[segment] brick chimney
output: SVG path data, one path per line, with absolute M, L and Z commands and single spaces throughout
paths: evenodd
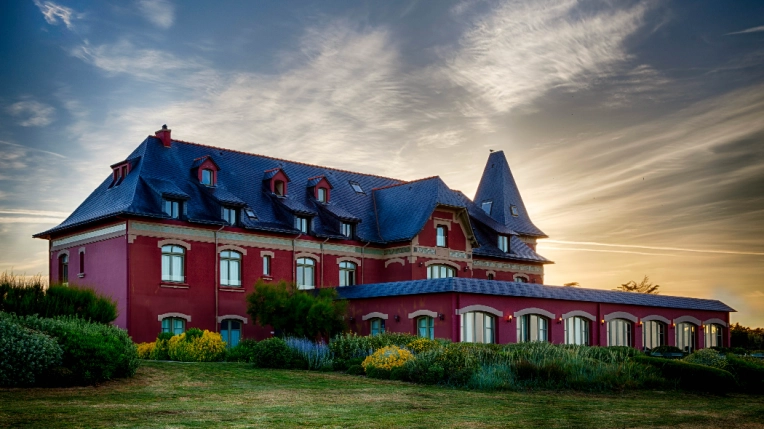
M 171 130 L 167 128 L 166 124 L 162 126 L 162 129 L 155 132 L 155 136 L 159 139 L 160 139 L 164 147 L 171 147 Z

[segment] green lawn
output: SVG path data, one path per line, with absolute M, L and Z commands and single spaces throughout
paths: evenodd
M 732 395 L 722 397 L 672 392 L 647 391 L 605 395 L 568 392 L 488 393 L 374 380 L 334 373 L 253 369 L 250 365 L 227 363 L 186 364 L 182 363 L 145 362 L 133 379 L 110 382 L 100 386 L 63 389 L 0 389 L 0 427 L 144 427 L 148 428 L 223 427 L 405 427 L 409 428 L 476 427 L 575 427 L 586 428 L 611 427 L 764 428 L 764 396 Z

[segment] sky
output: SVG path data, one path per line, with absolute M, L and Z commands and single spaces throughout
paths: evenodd
M 540 241 L 537 251 L 556 263 L 546 266 L 545 284 L 579 283 L 585 287 L 608 289 L 648 275 L 663 294 L 719 299 L 736 309 L 731 321 L 764 327 L 764 1 L 477 1 L 216 2 L 157 0 L 118 1 L 16 0 L 0 3 L 0 251 L 0 270 L 23 274 L 47 273 L 47 242 L 31 236 L 59 224 L 145 137 L 167 123 L 177 139 L 407 180 L 438 175 L 452 188 L 473 197 L 490 150 L 504 150 L 533 222 L 551 238 Z

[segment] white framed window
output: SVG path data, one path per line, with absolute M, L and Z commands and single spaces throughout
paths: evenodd
M 632 322 L 625 319 L 612 319 L 607 324 L 607 346 L 632 346 Z
M 514 282 L 519 283 L 529 283 L 529 280 L 527 276 L 519 275 L 515 275 L 514 278 Z
M 274 191 L 276 195 L 280 196 L 284 196 L 285 194 L 285 182 L 281 180 L 276 180 L 274 183 Z
M 174 219 L 179 219 L 180 217 L 181 204 L 178 200 L 163 199 L 163 210 L 165 214 Z
M 174 335 L 179 335 L 185 332 L 186 324 L 186 320 L 182 318 L 173 317 L 170 317 L 162 319 L 162 333 L 171 333 Z
M 385 332 L 385 320 L 380 318 L 373 318 L 369 320 L 370 322 L 370 332 L 371 336 L 374 336 L 382 334 Z
M 686 322 L 676 324 L 675 330 L 676 340 L 676 347 L 677 347 L 686 352 L 693 352 L 696 347 L 696 325 Z
M 317 190 L 317 200 L 320 202 L 326 203 L 327 201 L 327 191 L 325 188 L 319 187 Z
M 362 188 L 359 183 L 355 182 L 349 182 L 353 190 L 357 193 L 359 193 L 363 194 L 364 192 Z
M 517 331 L 518 329 L 518 342 L 549 342 L 548 333 L 549 320 L 546 317 L 536 314 L 526 314 L 518 318 Z
M 162 258 L 161 262 L 162 266 L 162 281 L 175 282 L 183 283 L 185 280 L 185 263 L 185 250 L 183 247 L 175 245 L 166 245 L 162 247 Z
M 437 264 L 433 264 L 428 267 L 427 276 L 428 279 L 447 278 L 456 277 L 456 272 L 455 268 L 447 265 Z
M 227 250 L 220 253 L 220 285 L 225 286 L 241 286 L 242 282 L 241 281 L 242 255 L 241 253 L 234 251 Z
M 309 223 L 307 218 L 298 216 L 295 216 L 294 221 L 294 228 L 305 234 L 307 234 L 309 230 Z
M 266 276 L 271 276 L 271 256 L 269 255 L 265 255 L 262 257 L 263 261 L 263 275 Z
M 439 247 L 447 247 L 447 227 L 442 225 L 440 225 L 436 227 L 436 246 Z
M 212 170 L 208 169 L 204 169 L 202 170 L 201 183 L 204 185 L 208 186 L 212 186 L 214 183 L 214 174 Z
M 507 236 L 503 235 L 499 235 L 498 238 L 497 247 L 503 252 L 507 253 L 509 250 L 509 241 Z
M 661 346 L 667 345 L 666 340 L 666 335 L 667 327 L 665 323 L 655 320 L 644 321 L 642 326 L 643 346 L 646 349 L 652 349 Z
M 576 317 L 570 317 L 565 320 L 565 344 L 578 345 L 589 345 L 590 339 L 590 320 L 582 317 L 574 316 Z
M 356 276 L 357 266 L 355 263 L 348 261 L 344 261 L 339 263 L 339 286 L 351 286 L 356 284 Z
M 723 347 L 723 327 L 718 324 L 706 324 L 704 327 L 705 348 L 715 347 Z
M 234 347 L 239 344 L 241 336 L 242 325 L 241 321 L 232 319 L 224 319 L 221 323 L 220 333 L 222 340 L 226 342 L 226 347 L 230 348 Z
M 424 316 L 417 318 L 417 331 L 419 336 L 430 339 L 434 339 L 434 318 L 429 316 Z
M 222 206 L 222 219 L 227 222 L 231 225 L 236 225 L 237 223 L 237 214 L 238 210 L 234 208 Z
M 340 225 L 340 230 L 341 234 L 349 238 L 353 238 L 353 226 L 351 223 L 341 222 Z
M 489 215 L 491 214 L 492 206 L 492 201 L 488 200 L 489 201 L 483 201 L 481 205 L 482 210 Z
M 511 214 L 516 217 L 519 216 L 519 212 L 517 206 L 513 205 L 511 205 L 510 208 Z
M 69 255 L 65 253 L 60 255 L 58 259 L 59 265 L 59 282 L 64 285 L 68 284 L 69 272 Z
M 315 288 L 315 266 L 316 262 L 310 258 L 297 258 L 297 288 L 303 290 Z
M 495 343 L 495 317 L 490 314 L 482 312 L 470 312 L 460 315 L 461 331 L 461 342 L 484 343 Z

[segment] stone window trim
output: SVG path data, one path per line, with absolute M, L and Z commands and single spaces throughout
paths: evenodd
M 532 307 L 514 312 L 514 318 L 518 318 L 525 315 L 534 314 L 543 316 L 551 320 L 556 319 L 556 314 L 540 308 L 535 307 Z
M 163 319 L 171 317 L 184 319 L 188 322 L 190 323 L 192 319 L 193 318 L 189 315 L 183 314 L 184 313 L 172 312 L 168 312 L 170 313 L 159 314 L 158 316 L 158 320 L 160 323 Z
M 315 263 L 316 262 L 320 260 L 320 256 L 312 253 L 304 252 L 300 252 L 295 255 L 295 261 L 298 259 L 302 258 L 306 258 L 313 259 Z
M 685 323 L 689 322 L 699 327 L 702 323 L 700 320 L 694 317 L 687 315 L 676 318 L 673 321 L 674 324 Z
M 530 279 L 529 275 L 525 274 L 515 274 L 513 277 L 513 281 L 517 281 L 518 278 L 523 278 L 527 284 L 530 280 Z
M 671 321 L 667 318 L 659 315 L 650 315 L 645 317 L 641 318 L 641 321 L 645 322 L 650 321 L 659 321 L 667 325 L 671 325 Z
M 434 318 L 438 318 L 438 313 L 434 311 L 423 309 L 422 310 L 418 310 L 408 314 L 408 318 L 410 319 L 414 319 L 422 316 L 426 316 Z
M 632 314 L 627 312 L 618 311 L 614 312 L 608 314 L 604 316 L 604 321 L 608 322 L 614 319 L 624 319 L 636 323 L 638 322 L 638 318 Z
M 336 259 L 337 265 L 339 265 L 343 262 L 350 262 L 354 263 L 357 267 L 361 266 L 361 260 L 351 257 L 340 257 Z
M 388 314 L 379 312 L 372 312 L 362 316 L 362 321 L 366 321 L 370 319 L 377 318 L 385 320 L 389 319 Z
M 433 222 L 434 223 L 434 227 L 436 230 L 438 226 L 442 226 L 446 227 L 448 231 L 451 231 L 451 229 L 453 221 L 439 218 L 435 218 Z
M 86 253 L 86 247 L 83 246 L 78 249 L 78 253 L 82 254 Z
M 248 319 L 245 317 L 237 315 L 224 315 L 222 316 L 218 316 L 217 319 L 217 323 L 219 324 L 223 322 L 221 321 L 228 320 L 236 320 L 240 321 L 244 324 L 248 324 Z
M 244 248 L 237 246 L 228 244 L 226 245 L 222 245 L 218 246 L 218 253 L 220 253 L 227 250 L 230 250 L 238 252 L 245 256 L 247 255 L 247 250 Z
M 560 316 L 565 320 L 568 319 L 572 317 L 581 317 L 587 319 L 596 323 L 597 317 L 587 312 L 580 310 L 574 310 L 566 313 L 564 313 Z
M 717 318 L 713 318 L 703 321 L 703 325 L 707 325 L 714 324 L 720 325 L 726 328 L 728 325 L 724 320 Z
M 62 256 L 65 255 L 68 257 L 70 256 L 70 252 L 68 249 L 64 249 L 59 251 L 56 253 L 56 259 L 58 259 Z
M 275 253 L 272 251 L 270 251 L 264 250 L 260 252 L 260 256 L 261 258 L 267 256 L 272 257 L 270 258 L 275 258 Z
M 182 247 L 183 247 L 188 251 L 192 250 L 191 249 L 191 244 L 187 242 L 181 240 L 173 239 L 167 239 L 163 240 L 159 240 L 157 244 L 160 249 L 164 246 L 169 245 L 176 245 Z
M 493 275 L 495 279 L 496 275 L 496 271 L 491 270 L 487 270 L 486 272 L 486 276 L 488 279 L 488 276 Z
M 396 263 L 400 263 L 400 264 L 405 266 L 405 260 L 401 258 L 393 258 L 385 261 L 384 265 L 386 269 L 389 265 Z
M 457 270 L 457 272 L 461 270 L 461 268 L 459 264 L 450 261 L 444 260 L 430 260 L 426 262 L 425 261 L 425 266 L 428 267 L 435 264 L 440 265 L 447 265 Z
M 471 305 L 455 310 L 456 315 L 460 315 L 471 312 L 480 312 L 492 314 L 499 317 L 503 317 L 503 312 L 492 307 L 478 304 L 479 305 Z

